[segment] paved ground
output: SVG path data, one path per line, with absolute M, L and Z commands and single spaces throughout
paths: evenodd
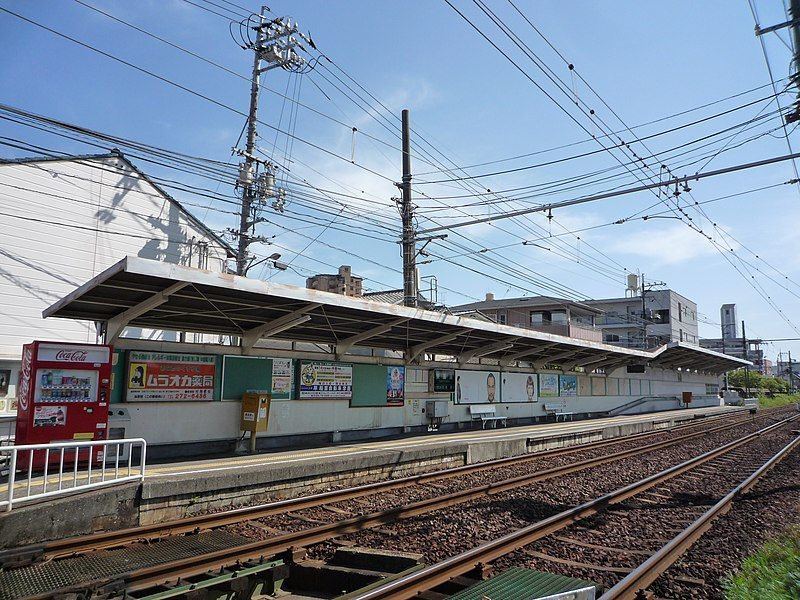
M 304 450 L 279 451 L 274 453 L 168 463 L 148 466 L 147 477 L 162 477 L 243 469 L 269 464 L 283 464 L 317 460 L 321 458 L 348 457 L 391 450 L 404 450 L 466 442 L 497 441 L 523 438 L 540 439 L 600 429 L 608 426 L 625 425 L 635 423 L 660 421 L 702 414 L 718 414 L 736 410 L 732 407 L 709 407 L 696 409 L 676 410 L 638 415 L 632 415 L 504 428 L 424 435 L 386 441 L 370 441 Z

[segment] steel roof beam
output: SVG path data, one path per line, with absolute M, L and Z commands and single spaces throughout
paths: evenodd
M 576 355 L 583 351 L 583 349 L 574 350 L 546 357 L 534 362 L 533 364 L 536 369 L 540 369 L 549 364 L 561 364 L 559 361 L 563 359 L 571 357 Z
M 471 330 L 468 330 L 458 332 L 445 335 L 413 346 L 407 350 L 407 361 L 412 362 L 424 352 L 439 345 L 453 341 L 461 335 Z
M 604 362 L 608 360 L 608 353 L 601 356 L 597 356 L 576 360 L 569 363 L 562 364 L 562 368 L 567 371 L 576 367 L 581 367 L 591 365 L 597 363 Z
M 557 346 L 557 344 L 544 344 L 537 348 L 527 348 L 501 358 L 500 363 L 501 366 L 508 366 L 513 362 L 529 356 L 537 356 L 551 348 Z
M 190 284 L 187 282 L 178 282 L 156 293 L 149 298 L 127 309 L 121 313 L 107 320 L 105 334 L 106 343 L 111 344 L 117 339 L 127 325 L 133 320 L 145 314 L 151 310 L 167 302 L 171 295 L 181 290 Z
M 243 332 L 241 345 L 243 354 L 248 353 L 260 339 L 280 333 L 310 320 L 312 317 L 306 313 L 313 311 L 321 306 L 321 303 L 311 303 L 303 307 L 264 324 Z
M 468 363 L 471 359 L 484 356 L 505 350 L 510 349 L 514 347 L 514 342 L 519 338 L 514 338 L 502 341 L 464 352 L 458 355 L 457 362 L 461 365 Z
M 382 335 L 388 332 L 393 328 L 409 321 L 407 318 L 400 318 L 385 324 L 354 335 L 341 341 L 336 344 L 336 356 L 340 357 L 347 353 L 353 346 L 376 336 Z

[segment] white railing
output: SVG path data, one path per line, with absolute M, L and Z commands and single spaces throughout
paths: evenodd
M 7 493 L 4 498 L 0 495 L 0 510 L 10 511 L 13 505 L 134 480 L 143 480 L 145 476 L 146 454 L 146 441 L 141 438 L 77 442 L 58 442 L 43 444 L 0 446 L 0 456 L 8 456 L 8 470 Z M 138 456 L 134 456 L 134 450 L 138 450 Z

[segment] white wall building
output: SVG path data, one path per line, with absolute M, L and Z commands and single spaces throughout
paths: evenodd
M 597 326 L 603 329 L 603 342 L 634 348 L 653 348 L 669 342 L 686 342 L 692 344 L 698 344 L 697 304 L 672 290 L 647 290 L 643 296 L 583 301 L 585 304 L 602 310 L 604 314 L 595 319 Z
M 720 311 L 720 318 L 722 339 L 731 340 L 738 338 L 738 322 L 735 304 L 722 304 Z
M 117 151 L 107 154 L 61 159 L 32 159 L 0 161 L 0 216 L 5 234 L 0 241 L 0 321 L 3 325 L 0 335 L 0 372 L 10 372 L 10 385 L 3 398 L 0 390 L 0 412 L 11 409 L 22 345 L 35 339 L 96 343 L 97 333 L 94 322 L 42 319 L 42 310 L 125 256 L 132 255 L 222 272 L 232 251 L 225 243 Z M 176 339 L 177 334 L 154 334 L 163 339 Z M 146 332 L 132 330 L 131 335 L 139 337 Z

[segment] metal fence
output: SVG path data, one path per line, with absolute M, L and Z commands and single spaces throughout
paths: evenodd
M 141 438 L 112 440 L 0 446 L 0 456 L 7 457 L 8 472 L 5 497 L 0 496 L 0 510 L 10 511 L 14 505 L 126 482 L 145 479 L 146 441 Z

